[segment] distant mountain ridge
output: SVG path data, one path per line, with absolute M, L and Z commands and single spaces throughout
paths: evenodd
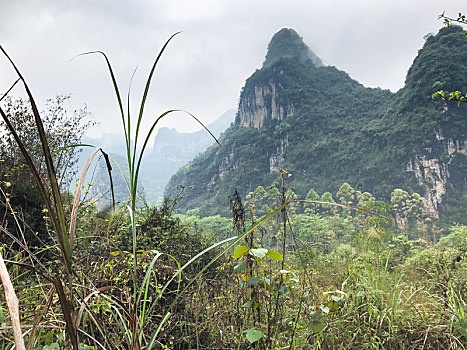
M 187 190 L 180 204 L 182 210 L 200 206 L 204 215 L 228 212 L 228 198 L 236 189 L 244 196 L 259 185 L 268 186 L 277 178 L 276 171 L 283 167 L 292 173 L 292 184 L 297 194 L 303 198 L 311 187 L 321 193 L 328 191 L 335 193 L 342 183 L 347 182 L 356 188 L 373 193 L 377 198 L 389 200 L 392 189 L 398 188 L 421 193 L 427 200 L 429 208 L 433 215 L 443 212 L 452 214 L 458 222 L 466 222 L 465 215 L 455 215 L 456 209 L 467 202 L 467 106 L 430 97 L 441 86 L 449 91 L 467 86 L 467 69 L 464 63 L 467 58 L 467 41 L 460 27 L 452 26 L 441 30 L 437 35 L 429 36 L 408 72 L 405 86 L 395 94 L 387 90 L 366 88 L 335 67 L 325 66 L 309 48 L 304 49 L 302 40 L 294 30 L 282 29 L 271 39 L 264 66 L 248 78 L 242 90 L 235 122 L 221 137 L 222 149 L 213 146 L 183 167 L 171 179 L 165 191 L 168 196 L 174 195 L 177 184 L 184 185 Z M 285 49 L 282 56 L 279 48 Z
M 204 129 L 191 133 L 181 133 L 176 130 L 163 127 L 158 130 L 152 150 L 144 156 L 144 163 L 141 172 L 141 182 L 144 188 L 144 193 L 148 202 L 153 203 L 161 200 L 164 192 L 165 187 L 173 174 L 181 167 L 199 154 L 204 151 L 215 142 L 211 135 Z M 234 121 L 235 109 L 230 109 L 206 127 L 218 138 L 230 125 Z
M 152 149 L 146 151 L 140 172 L 139 190 L 149 204 L 155 204 L 162 200 L 165 187 L 171 176 L 183 165 L 205 150 L 216 141 L 211 136 L 205 129 L 190 133 L 182 133 L 170 128 L 162 127 L 157 131 Z M 112 173 L 114 184 L 116 201 L 123 201 L 127 199 L 128 195 L 123 178 L 114 162 L 116 161 L 126 170 L 126 148 L 122 137 L 118 134 L 107 134 L 98 139 L 86 137 L 82 139 L 82 143 L 91 144 L 99 146 L 106 152 L 110 154 L 113 169 Z M 110 197 L 108 175 L 105 166 L 102 162 L 97 167 L 93 181 L 95 185 L 93 190 L 97 196 Z M 206 127 L 217 137 L 234 121 L 235 110 L 231 109 L 227 111 Z M 80 158 L 79 170 L 83 168 L 90 152 L 86 150 Z

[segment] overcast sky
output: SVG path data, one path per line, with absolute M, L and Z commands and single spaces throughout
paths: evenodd
M 125 96 L 132 72 L 138 66 L 132 87 L 132 100 L 137 104 L 149 69 L 161 46 L 172 33 L 183 31 L 171 43 L 162 59 L 150 92 L 145 125 L 166 109 L 183 109 L 191 112 L 208 124 L 227 110 L 237 106 L 240 91 L 245 81 L 263 63 L 268 43 L 274 33 L 283 27 L 294 28 L 325 64 L 336 66 L 366 86 L 379 87 L 396 91 L 402 87 L 408 69 L 424 41 L 423 37 L 430 32 L 436 33 L 443 25 L 437 18 L 442 12 L 454 16 L 466 10 L 465 0 L 440 1 L 436 0 L 319 0 L 139 0 L 131 1 L 109 0 L 34 0 L 0 0 L 0 43 L 18 65 L 40 105 L 57 94 L 72 94 L 72 108 L 87 104 L 99 126 L 90 133 L 95 136 L 102 132 L 116 132 L 122 127 L 112 85 L 103 58 L 97 55 L 79 57 L 70 62 L 73 57 L 86 51 L 103 50 L 111 60 L 122 91 Z M 183 114 L 168 118 L 160 125 L 174 127 L 181 131 L 192 131 L 198 127 Z M 16 77 L 7 61 L 0 57 L 0 94 L 6 91 Z M 20 89 L 15 88 L 13 95 L 20 96 Z

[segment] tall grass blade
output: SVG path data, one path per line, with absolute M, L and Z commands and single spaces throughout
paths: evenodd
M 145 348 L 148 349 L 153 349 L 153 347 L 157 337 L 163 326 L 167 321 L 170 318 L 171 314 L 172 313 L 168 312 L 163 319 L 159 324 L 158 327 L 151 337 L 151 338 L 147 347 Z
M 113 182 L 112 175 L 111 176 L 112 167 L 109 159 L 109 155 L 101 149 L 100 150 L 104 157 L 109 176 L 110 185 L 112 197 L 113 210 L 115 210 L 115 198 Z
M 140 329 L 142 330 L 144 325 L 147 300 L 147 296 L 150 283 L 151 276 L 154 265 L 157 260 L 163 253 L 157 252 L 153 259 L 151 261 L 150 265 L 149 265 L 144 278 L 139 289 L 139 293 L 138 297 L 136 301 L 136 305 L 140 304 L 143 292 L 144 290 L 144 296 L 141 313 L 140 318 Z M 139 335 L 139 342 L 141 345 L 142 338 L 144 333 L 141 331 Z
M 111 226 L 113 222 L 113 221 L 118 213 L 128 205 L 124 204 L 123 204 L 114 211 L 111 216 L 109 220 L 109 222 L 107 226 L 107 235 L 110 231 Z
M 0 49 L 10 62 L 24 86 L 27 93 L 34 117 L 38 133 L 40 138 L 49 179 L 55 206 L 54 207 L 55 210 L 50 213 L 51 217 L 54 212 L 57 217 L 57 227 L 55 227 L 62 252 L 64 256 L 66 267 L 69 273 L 71 272 L 72 256 L 72 252 L 67 238 L 65 217 L 59 188 L 50 150 L 48 145 L 47 136 L 36 104 L 28 85 L 16 65 L 3 48 L 0 45 Z
M 144 286 L 148 284 L 150 280 L 151 273 L 155 263 L 162 254 L 164 253 L 156 252 L 156 254 L 151 261 L 146 271 L 145 277 L 144 278 L 139 289 L 138 297 L 136 301 L 136 305 L 140 303 L 143 292 L 143 290 Z
M 68 299 L 63 287 L 62 280 L 58 277 L 53 279 L 53 284 L 56 290 L 63 314 L 64 320 L 65 318 L 66 331 L 72 343 L 73 349 L 78 350 L 78 344 L 77 331 L 74 324 L 72 317 L 73 307 L 72 302 Z
M 107 348 L 101 343 L 96 339 L 86 332 L 80 329 L 78 329 L 78 331 L 86 336 L 90 339 L 94 341 L 95 343 L 101 347 L 101 350 L 107 350 Z
M 125 115 L 122 101 L 116 78 L 115 77 L 110 61 L 105 53 L 101 51 L 91 51 L 79 55 L 76 57 L 92 54 L 101 54 L 104 58 L 106 62 L 108 70 L 110 74 L 112 82 L 117 99 L 120 112 L 122 121 L 125 139 L 127 151 L 128 160 L 130 161 L 130 136 L 127 132 L 127 127 L 125 119 Z M 128 128 L 129 130 L 129 125 Z
M 0 98 L 0 103 L 9 93 L 16 85 L 21 79 L 19 77 L 12 85 Z
M 135 165 L 135 160 L 136 150 L 141 123 L 143 116 L 145 106 L 147 97 L 154 72 L 163 53 L 170 42 L 174 37 L 181 32 L 176 32 L 166 41 L 159 53 L 154 63 L 148 76 L 145 88 L 140 105 L 140 108 L 137 122 L 133 154 L 133 159 L 132 164 Z
M 136 67 L 131 77 L 127 93 L 127 128 L 126 133 L 128 136 L 128 141 L 126 144 L 127 150 L 126 148 L 127 154 L 127 161 L 129 169 L 130 178 L 132 178 L 133 171 L 132 167 L 134 166 L 133 162 L 131 162 L 131 130 L 131 110 L 130 106 L 131 88 L 134 76 L 136 72 L 137 68 L 138 67 Z
M 81 147 L 90 147 L 95 148 L 95 146 L 94 145 L 86 144 L 74 144 L 72 145 L 68 145 L 60 148 L 52 152 L 52 157 L 56 155 L 57 154 L 62 151 L 70 148 Z

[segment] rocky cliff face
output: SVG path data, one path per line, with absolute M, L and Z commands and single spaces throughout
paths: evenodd
M 427 202 L 429 212 L 433 217 L 437 217 L 443 203 L 444 197 L 447 191 L 447 187 L 450 181 L 450 174 L 449 170 L 451 162 L 459 155 L 467 155 L 467 139 L 462 141 L 458 140 L 446 139 L 440 131 L 435 132 L 436 138 L 442 148 L 444 157 L 434 154 L 432 148 L 427 148 L 425 154 L 417 154 L 408 162 L 406 170 L 414 173 L 420 187 L 424 189 L 424 196 Z
M 284 169 L 285 155 L 286 148 L 288 144 L 288 140 L 286 137 L 285 139 L 281 139 L 279 140 L 279 144 L 276 148 L 275 152 L 269 156 L 269 172 L 271 173 L 275 173 L 281 169 Z
M 293 115 L 295 107 L 287 100 L 287 93 L 282 85 L 279 77 L 283 74 L 283 71 L 277 71 L 275 77 L 270 77 L 266 80 L 249 79 L 246 84 L 242 92 L 238 109 L 239 123 L 241 127 L 249 127 L 258 128 L 267 127 L 269 121 L 281 121 L 289 116 Z M 268 49 L 262 70 L 269 68 L 282 59 L 291 59 L 300 62 L 305 62 L 310 61 L 314 66 L 319 67 L 324 65 L 317 55 L 304 43 L 302 38 L 292 29 L 284 28 L 275 34 L 268 45 Z
M 281 94 L 284 93 L 280 84 L 270 80 L 270 81 L 261 84 L 261 85 L 249 86 L 247 88 L 248 93 L 244 93 L 239 104 L 238 111 L 239 123 L 241 127 L 252 127 L 258 129 L 264 127 L 268 121 L 280 121 L 293 114 L 294 108 L 292 105 L 288 105 L 281 102 Z
M 324 65 L 317 55 L 304 43 L 302 38 L 293 30 L 285 28 L 275 34 L 268 45 L 268 49 L 262 70 L 272 69 L 272 74 L 266 79 L 249 79 L 242 91 L 238 108 L 237 123 L 238 127 L 259 129 L 266 128 L 274 128 L 282 121 L 294 115 L 295 109 L 300 107 L 295 105 L 288 99 L 287 92 L 281 81 L 281 76 L 285 73 L 281 70 L 278 71 L 271 67 L 277 62 L 283 59 L 290 59 L 302 62 L 310 61 L 316 68 Z M 269 150 L 269 169 L 270 173 L 274 173 L 284 166 L 284 156 L 288 143 L 287 136 L 282 135 L 279 139 L 276 146 L 273 150 Z M 222 175 L 225 171 L 225 166 L 223 161 L 219 174 Z

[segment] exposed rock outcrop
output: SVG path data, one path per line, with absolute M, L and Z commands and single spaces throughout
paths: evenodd
M 269 158 L 269 168 L 270 173 L 274 173 L 283 168 L 285 166 L 283 165 L 285 159 L 284 155 L 286 147 L 287 147 L 288 141 L 287 139 L 281 139 L 279 145 L 276 150 L 276 152 L 272 154 Z
M 261 85 L 251 86 L 248 87 L 248 92 L 245 92 L 242 97 L 239 104 L 238 111 L 239 122 L 241 127 L 252 127 L 258 129 L 264 127 L 265 123 L 270 120 L 280 121 L 293 114 L 295 108 L 291 105 L 288 105 L 281 102 L 282 87 L 278 84 L 272 81 L 268 81 L 267 83 Z
M 427 201 L 428 209 L 429 213 L 434 217 L 438 217 L 438 212 L 443 201 L 443 197 L 446 193 L 448 181 L 450 176 L 449 171 L 449 165 L 457 154 L 462 154 L 467 155 L 467 140 L 461 141 L 449 139 L 445 139 L 441 131 L 436 131 L 436 139 L 443 144 L 444 152 L 447 157 L 443 160 L 432 155 L 432 149 L 427 149 L 427 154 L 422 155 L 418 154 L 408 162 L 406 171 L 413 172 L 419 184 L 425 191 L 424 197 Z

